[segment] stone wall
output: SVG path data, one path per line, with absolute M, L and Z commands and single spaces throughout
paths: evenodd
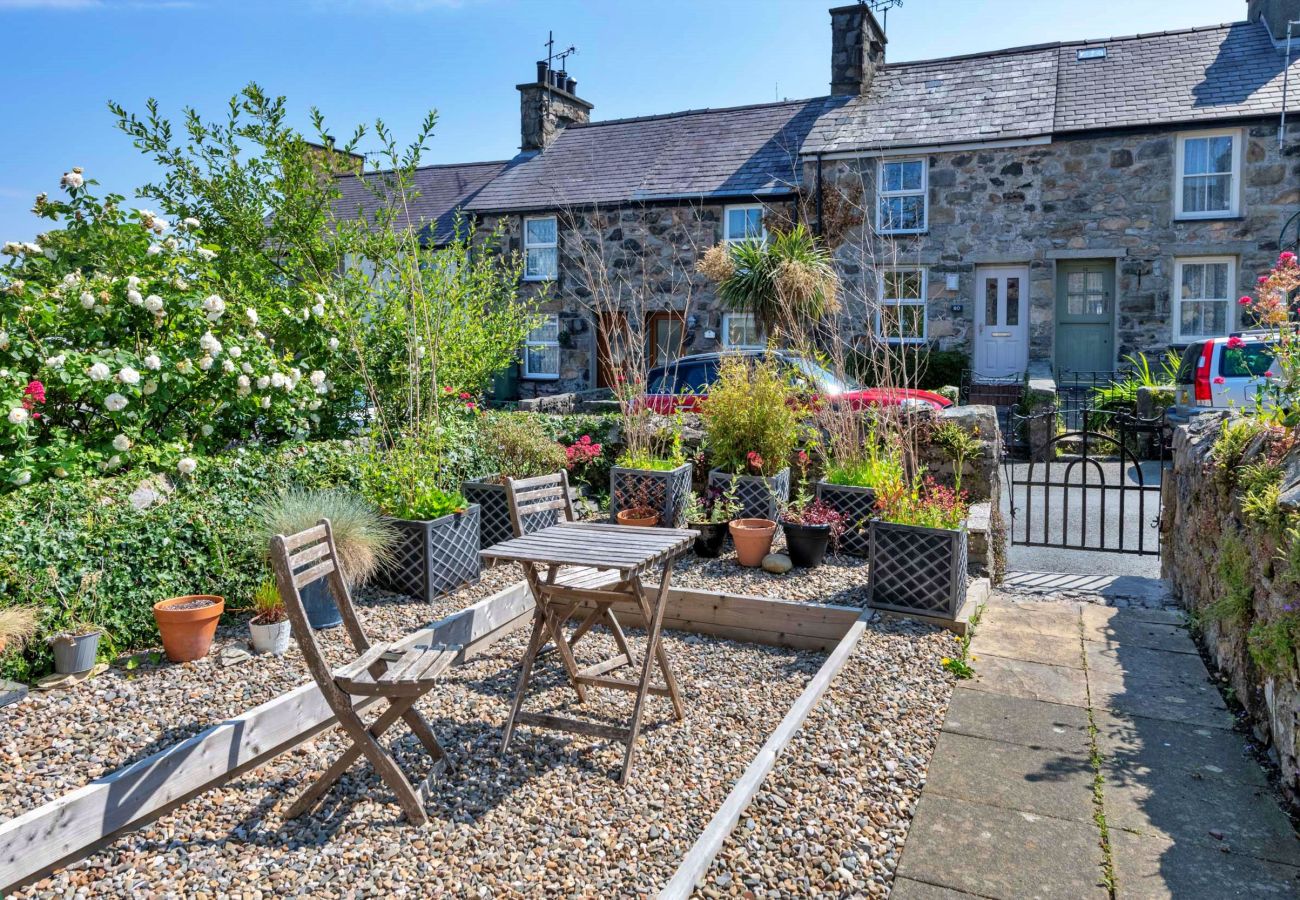
M 560 380 L 520 380 L 522 398 L 596 388 L 597 311 L 610 308 L 606 297 L 620 296 L 625 313 L 634 321 L 657 311 L 675 311 L 686 316 L 685 354 L 721 350 L 723 308 L 710 281 L 695 271 L 696 260 L 710 247 L 722 241 L 723 204 L 684 204 L 676 205 L 646 205 L 600 210 L 559 210 L 559 277 L 553 282 L 523 282 L 524 292 L 543 299 L 542 311 L 560 316 L 561 372 Z M 522 215 L 483 218 L 482 231 L 489 234 L 499 222 L 503 225 L 505 250 L 522 254 Z M 789 215 L 791 204 L 771 203 L 769 209 Z
M 1300 801 L 1300 683 L 1297 679 L 1300 657 L 1291 660 L 1288 675 L 1265 671 L 1253 661 L 1248 648 L 1252 625 L 1278 622 L 1285 605 L 1300 603 L 1300 584 L 1285 578 L 1278 536 L 1246 522 L 1242 514 L 1239 492 L 1231 489 L 1213 470 L 1209 456 L 1226 414 L 1212 413 L 1196 417 L 1191 425 L 1177 429 L 1174 440 L 1174 470 L 1164 481 L 1163 540 L 1163 568 L 1176 596 L 1192 615 L 1202 646 L 1220 670 L 1247 711 L 1255 735 L 1266 747 L 1281 771 L 1283 787 L 1293 802 Z M 1286 480 L 1283 500 L 1295 507 L 1300 499 L 1300 449 L 1292 450 L 1285 462 Z M 1231 572 L 1242 572 L 1250 595 L 1244 614 L 1231 614 L 1234 577 Z M 1258 441 L 1242 459 L 1247 463 L 1261 451 Z
M 1030 272 L 1031 358 L 1053 359 L 1057 263 L 1065 259 L 1114 259 L 1117 297 L 1116 362 L 1132 352 L 1160 353 L 1172 340 L 1171 297 L 1175 256 L 1233 255 L 1239 258 L 1234 296 L 1249 292 L 1257 275 L 1275 262 L 1282 225 L 1300 206 L 1300 161 L 1278 152 L 1276 118 L 1244 126 L 1241 217 L 1177 222 L 1173 202 L 1176 130 L 1170 129 L 1054 137 L 1050 144 L 929 153 L 929 233 L 891 238 L 873 234 L 876 156 L 823 162 L 824 189 L 861 195 L 865 224 L 851 230 L 837 252 L 846 281 L 846 296 L 858 300 L 846 312 L 865 332 L 876 293 L 876 267 L 891 265 L 921 265 L 929 269 L 929 339 L 942 348 L 970 350 L 974 320 L 975 268 L 981 265 L 1028 265 Z M 815 184 L 815 165 L 807 163 L 803 183 Z M 947 290 L 945 275 L 957 275 L 957 290 Z M 1292 146 L 1300 134 L 1299 123 L 1289 129 Z

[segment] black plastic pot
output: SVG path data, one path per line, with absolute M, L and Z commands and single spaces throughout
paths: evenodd
M 307 619 L 313 630 L 320 630 L 336 627 L 342 624 L 341 613 L 328 586 L 327 579 L 320 579 L 303 587 L 300 593 Z
M 831 537 L 831 528 L 830 524 L 818 525 L 802 525 L 782 521 L 781 525 L 786 539 L 787 551 L 793 566 L 803 568 L 815 568 L 823 562 Z
M 692 523 L 687 526 L 700 532 L 694 540 L 694 552 L 701 558 L 716 558 L 720 556 L 728 533 L 728 523 L 706 523 L 700 524 Z

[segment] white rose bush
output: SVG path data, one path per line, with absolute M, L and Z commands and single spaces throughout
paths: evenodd
M 149 210 L 128 208 L 120 195 L 97 198 L 90 192 L 96 182 L 74 168 L 60 179 L 64 198 L 38 197 L 33 211 L 56 226 L 33 241 L 4 243 L 0 257 L 0 490 L 37 481 L 140 467 L 173 473 L 192 473 L 204 456 L 237 444 L 315 437 L 321 402 L 331 402 L 331 347 L 337 347 L 327 308 L 308 320 L 295 316 L 287 323 L 278 309 L 221 280 L 215 265 L 222 248 L 203 243 L 202 223 L 192 217 L 176 224 Z M 303 302 L 314 304 L 319 290 L 303 291 Z

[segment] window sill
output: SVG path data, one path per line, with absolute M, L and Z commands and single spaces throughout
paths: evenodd
M 928 342 L 928 338 L 924 337 L 916 338 L 889 338 L 877 335 L 878 338 L 888 344 L 924 344 Z
M 1224 214 L 1202 215 L 1176 215 L 1173 220 L 1176 222 L 1220 222 L 1243 221 L 1247 218 L 1245 215 L 1238 213 L 1222 213 Z
M 530 276 L 521 276 L 521 281 L 532 283 L 540 283 L 553 282 L 557 279 L 554 277 Z
M 557 381 L 561 377 L 557 374 L 521 374 L 521 379 L 531 381 Z
M 912 230 L 879 230 L 878 234 L 885 237 L 902 236 L 919 236 L 928 234 L 928 228 Z

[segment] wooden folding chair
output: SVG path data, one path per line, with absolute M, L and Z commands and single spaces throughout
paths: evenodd
M 452 763 L 427 722 L 413 705 L 432 689 L 460 651 L 460 646 L 401 647 L 394 643 L 372 644 L 362 629 L 339 565 L 329 519 L 321 519 L 316 526 L 290 536 L 277 535 L 271 540 L 270 556 L 280 595 L 290 619 L 294 636 L 312 675 L 352 745 L 292 804 L 285 817 L 293 818 L 314 807 L 332 785 L 363 754 L 394 793 L 409 822 L 424 825 L 428 820 L 422 801 L 424 786 L 416 791 L 378 738 L 400 718 L 406 723 L 439 766 L 450 768 Z M 358 657 L 332 672 L 325 660 L 307 618 L 300 591 L 323 578 L 337 604 L 351 644 Z M 353 697 L 383 697 L 389 705 L 368 727 L 354 707 Z

